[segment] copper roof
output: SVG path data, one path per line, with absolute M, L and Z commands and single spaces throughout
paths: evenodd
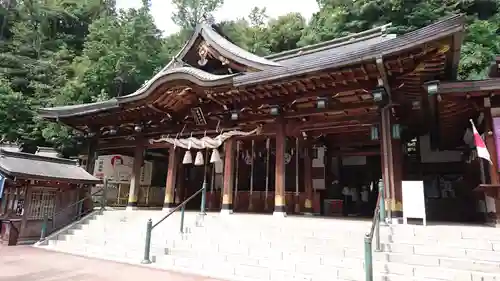
M 11 177 L 28 179 L 33 180 L 53 180 L 74 183 L 96 184 L 102 181 L 90 174 L 81 167 L 77 165 L 78 162 L 71 160 L 59 158 L 43 156 L 25 153 L 8 151 L 0 149 L 0 172 L 5 175 Z

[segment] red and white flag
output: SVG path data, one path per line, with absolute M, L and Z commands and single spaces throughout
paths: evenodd
M 490 154 L 487 149 L 484 141 L 478 132 L 472 120 L 470 120 L 470 121 L 472 125 L 474 140 L 477 151 L 478 157 L 482 158 L 486 160 L 491 164 L 492 164 Z

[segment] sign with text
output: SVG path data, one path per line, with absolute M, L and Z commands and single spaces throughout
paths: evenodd
M 102 178 L 107 177 L 111 183 L 124 184 L 130 184 L 130 180 L 132 175 L 134 158 L 129 156 L 121 155 L 105 155 L 99 156 L 95 163 L 94 170 L 94 176 L 98 178 Z M 142 185 L 150 185 L 152 176 L 152 162 L 148 161 L 144 161 L 142 168 L 141 166 L 140 183 Z
M 423 225 L 426 225 L 426 211 L 425 204 L 424 185 L 424 181 L 402 181 L 402 195 L 403 215 L 404 223 L 407 224 L 407 219 L 410 218 L 423 219 Z

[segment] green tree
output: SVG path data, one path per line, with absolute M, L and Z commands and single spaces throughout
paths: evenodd
M 13 91 L 9 86 L 7 82 L 0 80 L 0 118 L 5 121 L 0 123 L 0 141 L 14 142 L 21 141 L 31 140 L 33 136 L 32 131 L 35 125 L 33 120 L 34 116 L 33 112 L 30 107 L 30 102 L 21 93 Z
M 140 88 L 142 84 L 150 78 L 164 63 L 160 54 L 162 50 L 161 32 L 156 28 L 147 1 L 140 9 L 132 9 L 120 12 L 115 15 L 106 15 L 96 20 L 91 24 L 82 55 L 75 58 L 73 65 L 74 78 L 65 85 L 65 93 L 58 102 L 62 104 L 90 102 L 110 98 L 117 95 L 123 95 L 131 93 Z
M 172 21 L 183 29 L 192 30 L 196 27 L 197 24 L 202 22 L 207 18 L 211 18 L 213 17 L 212 13 L 224 4 L 224 0 L 172 0 L 175 10 L 172 16 Z

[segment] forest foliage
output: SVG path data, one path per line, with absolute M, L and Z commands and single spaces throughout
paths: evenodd
M 171 13 L 172 18 L 181 30 L 172 34 L 167 30 L 163 33 L 155 25 L 148 0 L 142 0 L 142 7 L 137 9 L 117 10 L 115 0 L 0 0 L 0 119 L 0 141 L 21 143 L 27 146 L 46 145 L 57 147 L 66 154 L 75 154 L 79 145 L 68 128 L 41 120 L 36 115 L 36 108 L 92 102 L 131 93 L 137 89 L 176 54 L 191 34 L 197 23 L 204 21 L 214 21 L 232 42 L 258 55 L 266 55 L 328 40 L 392 22 L 390 33 L 401 34 L 425 26 L 445 16 L 458 13 L 467 14 L 467 28 L 462 49 L 459 79 L 485 79 L 487 68 L 495 55 L 500 54 L 500 0 L 355 0 L 317 0 L 320 10 L 307 21 L 301 14 L 291 13 L 275 18 L 269 18 L 261 7 L 254 7 L 245 18 L 228 21 L 218 21 L 212 14 L 223 4 L 224 0 L 171 0 L 175 8 Z

